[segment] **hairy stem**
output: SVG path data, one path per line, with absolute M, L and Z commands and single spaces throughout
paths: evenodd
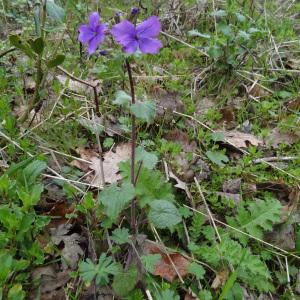
M 136 119 L 134 115 L 135 114 L 131 114 L 131 123 L 132 127 L 131 136 L 131 183 L 135 186 L 136 182 L 135 173 L 135 159 L 136 137 Z M 133 80 L 131 67 L 129 62 L 127 58 L 125 61 L 130 85 L 131 97 L 131 105 L 135 104 L 135 95 L 134 82 Z M 136 216 L 135 199 L 133 199 L 131 205 L 131 227 L 134 233 L 137 233 L 136 218 Z

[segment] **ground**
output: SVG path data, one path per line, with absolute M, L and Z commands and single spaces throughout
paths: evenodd
M 300 193 L 300 108 L 299 3 L 291 1 L 232 0 L 117 1 L 48 0 L 39 4 L 23 0 L 3 1 L 1 5 L 0 84 L 0 300 L 43 299 L 159 299 L 300 299 L 300 225 L 299 201 Z M 138 51 L 133 54 L 127 54 L 109 30 L 125 18 L 137 25 L 155 14 L 159 19 L 162 29 L 157 37 L 163 45 L 154 55 Z M 87 23 L 91 12 L 98 12 L 108 29 L 104 40 L 93 54 L 87 55 L 87 45 L 78 42 L 78 26 Z

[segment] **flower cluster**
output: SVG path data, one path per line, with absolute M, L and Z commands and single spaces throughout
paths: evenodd
M 139 24 L 135 25 L 128 20 L 124 20 L 112 27 L 111 31 L 110 31 L 117 43 L 121 45 L 124 52 L 130 54 L 134 53 L 139 49 L 142 53 L 157 54 L 162 46 L 162 44 L 157 38 L 161 30 L 161 25 L 159 20 L 156 16 L 152 16 Z M 100 21 L 100 17 L 97 12 L 93 12 L 89 17 L 89 24 L 86 24 L 79 26 L 79 36 L 78 38 L 80 42 L 88 46 L 88 51 L 89 55 L 93 54 L 101 43 L 105 40 L 105 34 L 109 32 L 107 26 Z

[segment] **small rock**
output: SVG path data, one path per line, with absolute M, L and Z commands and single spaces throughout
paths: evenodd
M 222 188 L 224 193 L 228 193 L 237 194 L 240 192 L 241 186 L 241 182 L 242 182 L 241 178 L 237 178 L 237 179 L 228 180 L 223 183 L 223 187 Z

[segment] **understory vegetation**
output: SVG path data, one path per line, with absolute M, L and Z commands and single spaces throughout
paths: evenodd
M 101 300 L 115 299 L 136 300 L 187 300 L 300 299 L 300 95 L 300 2 L 287 0 L 192 0 L 118 1 L 46 0 L 42 1 L 2 0 L 0 6 L 0 300 Z

